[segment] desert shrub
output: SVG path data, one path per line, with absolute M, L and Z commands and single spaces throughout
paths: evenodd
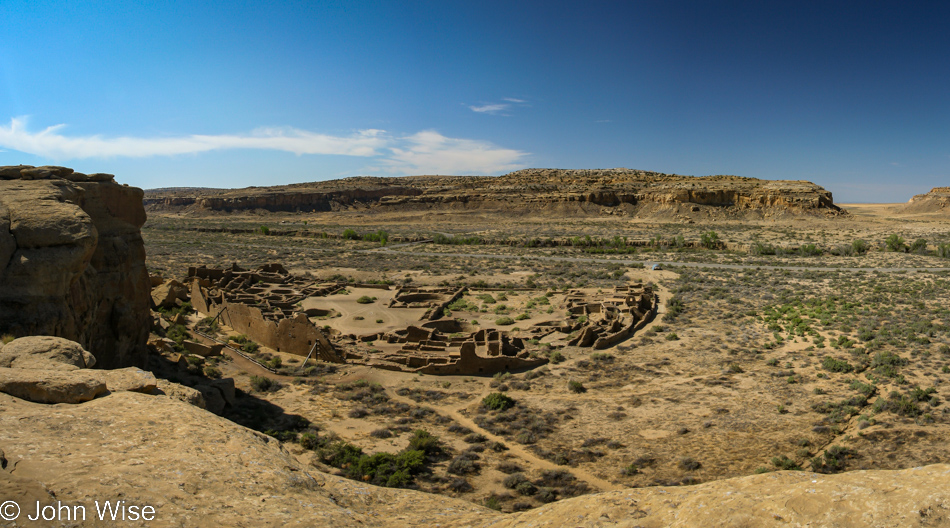
M 349 411 L 348 416 L 351 418 L 359 419 L 365 417 L 369 415 L 369 411 L 365 408 L 361 407 L 357 407 Z
M 511 325 L 514 324 L 515 320 L 510 317 L 506 316 L 504 316 L 495 320 L 495 324 L 501 326 Z
M 615 360 L 615 358 L 612 354 L 608 353 L 599 352 L 595 352 L 590 355 L 590 359 L 594 361 L 603 362 L 611 362 Z
M 568 388 L 571 392 L 576 393 L 583 393 L 587 390 L 581 382 L 574 380 L 570 380 L 568 383 Z
M 496 469 L 502 473 L 511 474 L 524 471 L 524 468 L 517 463 L 512 461 L 503 461 L 496 466 Z
M 549 354 L 548 358 L 552 363 L 557 364 L 562 362 L 566 359 L 561 352 L 556 349 Z
M 384 439 L 390 438 L 394 435 L 392 433 L 389 429 L 384 428 L 380 428 L 372 431 L 369 435 L 375 438 Z
M 478 464 L 468 456 L 463 454 L 452 459 L 446 470 L 449 473 L 456 475 L 463 475 L 477 473 L 480 469 Z
M 457 424 L 453 424 L 448 427 L 448 431 L 454 433 L 462 435 L 468 435 L 474 432 L 470 429 L 466 427 Z
M 217 368 L 213 366 L 205 366 L 203 372 L 206 377 L 214 379 L 218 379 L 222 377 L 222 372 Z
M 274 380 L 265 376 L 251 376 L 250 381 L 252 389 L 258 392 L 275 392 L 281 388 L 281 384 L 276 380 Z
M 835 445 L 824 451 L 823 455 L 814 457 L 811 461 L 811 469 L 816 472 L 823 473 L 834 473 L 844 470 L 846 464 L 845 461 L 857 455 L 856 451 L 843 447 Z
M 468 435 L 463 439 L 466 443 L 473 444 L 477 444 L 484 443 L 488 441 L 487 437 L 479 433 L 473 433 Z
M 903 238 L 896 234 L 892 234 L 885 240 L 885 244 L 887 251 L 898 252 L 905 251 L 907 247 Z
M 693 471 L 701 467 L 701 463 L 698 461 L 690 457 L 684 457 L 679 460 L 678 465 L 681 469 L 688 471 Z
M 496 392 L 488 395 L 481 402 L 482 406 L 488 409 L 498 411 L 504 411 L 514 406 L 516 402 L 515 400 L 503 393 Z
M 441 442 L 437 437 L 424 430 L 419 430 L 413 431 L 413 435 L 409 439 L 409 449 L 423 452 L 427 456 L 436 457 L 442 455 L 444 452 Z
M 492 494 L 485 499 L 484 503 L 485 507 L 498 511 L 502 510 L 501 509 L 501 501 L 499 497 L 494 494 Z
M 536 495 L 537 500 L 543 503 L 548 503 L 553 502 L 557 500 L 557 496 L 556 491 L 547 487 L 538 488 Z
M 869 246 L 867 242 L 861 239 L 857 239 L 852 242 L 851 249 L 856 254 L 863 254 L 867 252 L 869 248 Z
M 372 297 L 364 295 L 364 296 L 359 297 L 356 301 L 357 303 L 364 304 L 369 304 L 374 302 L 378 299 L 376 297 Z
M 851 364 L 844 360 L 839 360 L 830 356 L 825 356 L 822 361 L 822 367 L 826 370 L 833 372 L 839 372 L 844 373 L 853 371 L 855 369 Z
M 527 478 L 523 473 L 517 472 L 519 473 L 513 473 L 504 478 L 502 482 L 503 486 L 508 489 L 516 489 L 521 483 L 529 482 Z
M 454 492 L 459 493 L 463 493 L 472 491 L 473 489 L 472 485 L 465 479 L 460 477 L 455 477 L 457 478 L 452 478 L 446 486 L 446 488 Z
M 799 471 L 803 468 L 793 460 L 784 455 L 772 457 L 771 462 L 773 466 L 779 469 L 786 470 L 795 470 Z
M 718 234 L 714 231 L 709 231 L 701 234 L 701 244 L 704 248 L 709 249 L 713 249 L 719 246 L 719 239 Z
M 265 365 L 271 368 L 276 370 L 282 366 L 282 359 L 279 357 L 274 357 L 269 360 L 265 362 Z

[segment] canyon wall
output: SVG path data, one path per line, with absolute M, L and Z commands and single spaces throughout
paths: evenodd
M 693 177 L 627 169 L 569 170 L 560 169 L 526 169 L 497 177 L 481 176 L 416 176 L 397 178 L 378 178 L 364 177 L 272 187 L 254 187 L 230 190 L 212 189 L 163 189 L 147 192 L 145 201 L 147 208 L 159 210 L 188 208 L 193 212 L 273 211 L 305 212 L 373 209 L 387 211 L 442 209 L 457 210 L 480 209 L 514 213 L 535 213 L 652 215 L 702 213 L 719 216 L 753 214 L 763 216 L 812 214 L 835 216 L 845 213 L 833 203 L 832 194 L 818 185 L 805 181 L 774 181 L 728 176 Z
M 146 218 L 140 189 L 119 184 L 108 174 L 81 174 L 65 167 L 0 166 L 0 335 L 54 335 L 78 342 L 98 358 L 97 368 L 114 368 L 126 366 L 144 366 L 149 325 L 149 283 L 140 229 Z

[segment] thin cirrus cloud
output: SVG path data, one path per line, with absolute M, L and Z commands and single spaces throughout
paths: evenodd
M 478 105 L 468 105 L 468 108 L 474 112 L 478 113 L 494 115 L 500 115 L 507 116 L 507 111 L 516 105 L 521 106 L 526 104 L 527 100 L 509 97 L 501 98 L 505 103 L 485 103 Z
M 302 155 L 337 155 L 374 158 L 380 169 L 392 173 L 486 174 L 522 168 L 521 162 L 528 154 L 518 150 L 502 148 L 485 141 L 446 137 L 434 131 L 423 131 L 408 136 L 394 137 L 382 130 L 368 129 L 345 136 L 333 136 L 292 128 L 260 128 L 243 135 L 192 135 L 177 137 L 142 138 L 136 137 L 70 136 L 62 134 L 63 125 L 52 126 L 38 132 L 27 130 L 25 118 L 13 118 L 8 126 L 0 125 L 0 147 L 56 160 L 123 157 L 138 158 L 195 154 L 217 150 L 238 149 L 276 150 Z

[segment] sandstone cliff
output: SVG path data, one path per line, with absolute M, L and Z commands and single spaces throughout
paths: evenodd
M 928 193 L 917 195 L 911 198 L 906 205 L 901 208 L 900 213 L 911 214 L 931 213 L 950 214 L 950 187 L 935 187 Z
M 804 181 L 772 181 L 731 176 L 690 177 L 627 169 L 586 170 L 526 169 L 498 177 L 419 176 L 396 178 L 365 177 L 265 188 L 254 187 L 234 190 L 165 189 L 146 192 L 145 204 L 148 208 L 158 210 L 187 208 L 196 212 L 257 210 L 280 211 L 333 211 L 367 208 L 386 211 L 440 209 L 458 210 L 479 209 L 512 213 L 617 214 L 647 216 L 701 213 L 723 216 L 836 215 L 844 213 L 833 202 L 831 193 L 817 185 Z
M 146 219 L 140 189 L 119 184 L 108 174 L 82 174 L 63 167 L 0 166 L 0 335 L 54 335 L 77 341 L 97 356 L 101 369 L 133 365 L 144 366 L 149 325 L 149 281 L 145 265 L 145 252 L 140 230 Z

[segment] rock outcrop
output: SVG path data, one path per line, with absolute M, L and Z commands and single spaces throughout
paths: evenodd
M 96 362 L 95 357 L 76 342 L 63 338 L 48 336 L 29 336 L 14 340 L 0 349 L 0 367 L 7 368 L 32 369 L 73 370 L 92 368 Z
M 916 195 L 910 199 L 906 205 L 901 208 L 900 213 L 907 214 L 915 214 L 938 213 L 946 215 L 950 215 L 950 187 L 935 187 L 929 192 L 924 194 Z
M 149 323 L 149 280 L 145 265 L 145 252 L 140 230 L 146 219 L 140 189 L 118 184 L 107 174 L 80 174 L 66 167 L 0 167 L 0 334 L 58 336 L 73 340 L 94 351 L 102 369 L 144 364 Z
M 627 169 L 580 170 L 526 169 L 498 177 L 478 176 L 419 176 L 396 178 L 357 177 L 331 181 L 263 188 L 255 187 L 234 190 L 166 189 L 146 192 L 145 204 L 150 209 L 189 209 L 198 212 L 256 210 L 281 211 L 334 211 L 365 208 L 386 211 L 441 209 L 458 210 L 481 209 L 518 213 L 613 214 L 652 216 L 668 214 L 755 215 L 762 216 L 814 214 L 835 216 L 844 213 L 834 203 L 830 192 L 808 181 L 772 181 L 732 176 L 691 177 Z
M 8 394 L 31 402 L 53 404 L 59 403 L 74 404 L 88 401 L 109 391 L 130 391 L 151 394 L 157 390 L 157 380 L 153 374 L 134 367 L 110 370 L 90 370 L 96 363 L 96 358 L 77 343 L 62 338 L 46 336 L 30 336 L 14 340 L 0 349 L 0 392 Z

